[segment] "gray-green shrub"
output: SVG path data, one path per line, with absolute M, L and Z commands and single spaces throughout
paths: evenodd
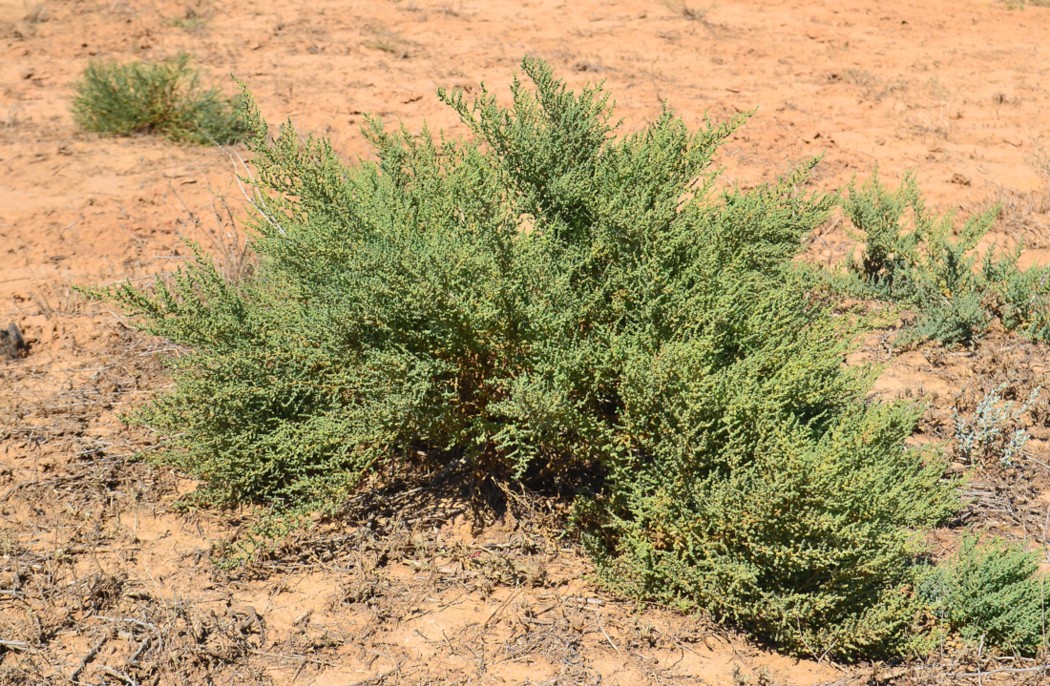
M 1035 389 L 1023 402 L 1004 400 L 1001 394 L 1005 386 L 1000 386 L 987 394 L 979 401 L 972 415 L 964 415 L 954 409 L 952 416 L 958 456 L 965 464 L 982 464 L 989 467 L 995 464 L 1008 465 L 1021 455 L 1031 436 L 1022 420 L 1024 415 L 1038 399 L 1040 388 Z
M 231 144 L 243 139 L 248 130 L 238 111 L 236 102 L 221 95 L 217 90 L 199 88 L 197 72 L 191 67 L 188 55 L 182 54 L 175 58 L 161 62 L 135 62 L 124 64 L 107 61 L 91 61 L 75 88 L 77 93 L 72 106 L 75 122 L 85 130 L 111 135 L 156 134 L 178 142 L 200 144 Z
M 969 536 L 956 556 L 929 572 L 919 584 L 920 594 L 934 613 L 947 627 L 975 645 L 993 646 L 1005 651 L 1031 656 L 1046 645 L 1047 593 L 1045 578 L 1036 575 L 1039 556 L 1002 542 L 979 543 Z
M 859 294 L 902 303 L 917 310 L 919 317 L 901 342 L 934 339 L 949 344 L 969 344 L 982 335 L 996 318 L 1007 328 L 1038 340 L 1050 336 L 1050 268 L 1034 267 L 1023 271 L 1018 265 L 1019 251 L 999 257 L 990 249 L 982 262 L 973 250 L 998 217 L 998 207 L 970 217 L 957 232 L 951 215 L 936 217 L 927 210 L 914 175 L 907 175 L 897 190 L 885 189 L 875 173 L 864 184 L 852 183 L 842 205 L 853 226 L 861 232 L 864 243 L 862 256 L 849 265 L 852 278 L 847 288 Z
M 597 86 L 573 94 L 541 61 L 526 59 L 522 65 L 533 86 L 514 80 L 509 109 L 485 90 L 471 103 L 460 93 L 441 93 L 474 133 L 474 140 L 456 141 L 368 124 L 375 161 L 341 162 L 327 141 L 301 137 L 289 123 L 272 138 L 249 100 L 256 189 L 256 272 L 233 282 L 202 254 L 178 274 L 148 290 L 129 285 L 105 293 L 141 317 L 145 328 L 182 346 L 172 361 L 175 388 L 157 400 L 145 419 L 171 440 L 165 458 L 204 481 L 204 494 L 219 502 L 256 501 L 288 506 L 336 500 L 372 471 L 457 468 L 475 478 L 569 488 L 579 497 L 576 520 L 606 582 L 637 597 L 706 608 L 794 651 L 851 657 L 908 651 L 910 627 L 920 608 L 915 586 L 922 534 L 953 511 L 957 497 L 939 456 L 903 447 L 920 414 L 914 406 L 868 401 L 869 372 L 841 365 L 856 328 L 815 294 L 822 278 L 796 261 L 805 235 L 825 220 L 835 198 L 798 191 L 810 166 L 758 189 L 715 191 L 711 156 L 742 119 L 692 132 L 668 110 L 638 133 L 616 137 L 607 95 Z

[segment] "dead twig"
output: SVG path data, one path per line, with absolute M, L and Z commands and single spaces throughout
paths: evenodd
M 139 658 L 143 653 L 149 647 L 151 642 L 150 637 L 143 638 L 136 650 L 127 660 L 127 664 L 133 666 L 139 666 Z
M 998 668 L 990 670 L 977 672 L 971 672 L 951 673 L 946 676 L 953 678 L 983 678 L 989 676 L 1004 674 L 1031 674 L 1041 672 L 1050 672 L 1050 664 L 1044 664 L 1025 668 Z
M 164 645 L 163 636 L 160 629 L 154 624 L 133 618 L 123 617 L 112 617 L 97 615 L 92 618 L 94 619 L 114 623 L 126 623 L 150 630 L 154 635 L 158 642 L 158 649 L 163 651 Z M 131 659 L 136 659 L 142 650 L 137 650 Z
M 498 616 L 508 607 L 511 602 L 521 594 L 522 590 L 519 588 L 514 591 L 503 603 L 492 612 L 481 628 L 483 630 L 487 629 Z
M 109 640 L 109 634 L 107 633 L 95 644 L 81 660 L 78 666 L 70 676 L 71 683 L 79 683 L 78 678 L 85 668 L 95 657 L 101 649 L 104 644 Z
M 596 623 L 597 627 L 608 643 L 614 650 L 618 654 L 622 654 L 620 650 L 601 624 L 602 623 Z
M 123 682 L 129 686 L 141 686 L 135 679 L 120 671 L 108 666 L 103 666 L 99 669 L 107 674 L 121 680 Z

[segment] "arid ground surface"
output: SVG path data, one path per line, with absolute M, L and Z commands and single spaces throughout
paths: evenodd
M 754 185 L 821 153 L 813 187 L 837 188 L 877 167 L 888 181 L 915 170 L 933 208 L 964 213 L 1002 202 L 1005 211 L 987 243 L 1026 245 L 1025 260 L 1044 263 L 1050 252 L 1050 8 L 984 0 L 933 0 L 921 3 L 722 0 L 710 6 L 657 0 L 579 1 L 379 0 L 126 2 L 1 0 L 0 16 L 0 329 L 17 323 L 30 346 L 27 356 L 0 364 L 0 684 L 649 684 L 1048 683 L 1050 675 L 1033 662 L 984 659 L 980 652 L 952 645 L 924 664 L 845 666 L 778 655 L 702 618 L 617 600 L 592 581 L 590 564 L 539 501 L 525 497 L 503 515 L 473 512 L 450 496 L 397 489 L 349 503 L 345 514 L 289 537 L 260 535 L 249 513 L 179 508 L 177 502 L 195 485 L 175 472 L 133 461 L 155 438 L 119 420 L 167 383 L 158 358 L 166 344 L 136 332 L 118 311 L 86 300 L 72 288 L 148 278 L 176 267 L 188 252 L 182 239 L 196 240 L 234 270 L 243 258 L 245 202 L 235 178 L 240 150 L 183 147 L 148 137 L 107 139 L 77 131 L 69 109 L 75 80 L 92 58 L 158 59 L 190 52 L 210 82 L 232 92 L 231 73 L 248 84 L 271 124 L 292 118 L 301 130 L 327 136 L 347 158 L 368 154 L 359 131 L 365 114 L 463 133 L 435 93 L 440 86 L 476 90 L 480 82 L 503 94 L 523 55 L 543 56 L 573 85 L 605 79 L 627 132 L 656 116 L 664 102 L 694 126 L 758 108 L 719 156 L 728 184 Z M 889 332 L 869 338 L 855 357 L 887 365 L 875 393 L 921 398 L 931 406 L 919 440 L 949 441 L 953 407 L 967 412 L 991 388 L 1021 399 L 1048 382 L 1048 349 L 994 333 L 973 350 L 893 349 Z M 1029 454 L 1011 467 L 975 471 L 967 488 L 969 503 L 954 527 L 1011 535 L 1037 549 L 1050 541 L 1050 414 L 1043 403 L 1031 412 Z M 834 221 L 810 245 L 810 257 L 831 262 L 849 250 Z M 956 534 L 944 530 L 933 546 L 950 547 Z M 270 540 L 283 541 L 268 553 L 254 549 Z

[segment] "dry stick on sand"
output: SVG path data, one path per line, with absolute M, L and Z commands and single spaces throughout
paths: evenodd
M 102 647 L 109 639 L 110 636 L 108 632 L 94 645 L 82 659 L 79 664 L 70 677 L 70 681 L 74 683 L 79 683 L 78 678 L 86 666 L 98 653 Z
M 0 640 L 0 647 L 13 650 L 27 651 L 31 649 L 30 643 L 20 641 Z
M 102 666 L 100 670 L 120 680 L 129 686 L 141 686 L 135 679 L 120 671 L 108 666 Z
M 1050 672 L 1050 664 L 1044 664 L 1025 668 L 999 668 L 985 671 L 952 673 L 948 675 L 952 678 L 975 678 L 980 679 L 984 677 L 1005 674 L 1032 674 L 1040 672 Z

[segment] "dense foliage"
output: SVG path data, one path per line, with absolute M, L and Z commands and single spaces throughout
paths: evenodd
M 432 468 L 457 466 L 479 478 L 572 488 L 578 499 L 576 521 L 608 584 L 637 597 L 704 608 L 797 652 L 851 656 L 906 652 L 922 600 L 916 591 L 923 532 L 953 512 L 957 497 L 937 455 L 904 448 L 920 413 L 914 406 L 866 401 L 870 373 L 841 365 L 854 327 L 812 293 L 819 278 L 796 261 L 805 234 L 825 220 L 835 198 L 800 191 L 808 167 L 756 189 L 717 191 L 711 156 L 741 120 L 692 132 L 668 110 L 638 133 L 616 138 L 607 97 L 598 86 L 570 93 L 543 62 L 527 59 L 522 65 L 533 86 L 514 80 L 509 109 L 486 91 L 470 103 L 459 93 L 442 93 L 475 135 L 467 143 L 368 125 L 376 162 L 342 163 L 326 141 L 302 137 L 287 123 L 272 140 L 253 105 L 247 109 L 258 195 L 255 275 L 231 282 L 206 257 L 145 292 L 129 284 L 108 294 L 142 317 L 146 328 L 184 347 L 173 360 L 175 389 L 157 401 L 147 420 L 173 440 L 167 458 L 204 480 L 208 495 L 220 502 L 254 501 L 290 505 L 336 499 L 379 465 L 395 472 L 421 462 Z
M 998 542 L 981 545 L 973 538 L 967 538 L 959 552 L 952 560 L 931 571 L 919 584 L 920 594 L 937 616 L 952 630 L 975 645 L 990 645 L 1021 654 L 1032 655 L 1044 645 L 1047 617 L 1045 579 L 1037 576 L 1038 556 Z
M 156 63 L 140 62 L 124 64 L 100 61 L 91 62 L 75 86 L 77 94 L 73 104 L 73 114 L 78 125 L 86 130 L 111 135 L 152 134 L 164 136 L 177 142 L 211 145 L 239 142 L 248 132 L 233 100 L 223 97 L 216 89 L 199 89 L 197 72 L 191 67 L 188 55 L 183 54 L 171 60 Z

